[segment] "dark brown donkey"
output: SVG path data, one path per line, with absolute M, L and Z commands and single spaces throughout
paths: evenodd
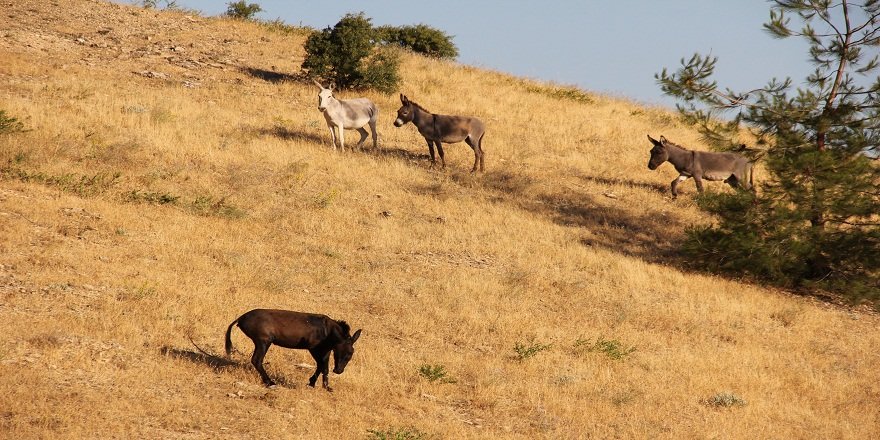
M 478 164 L 480 172 L 484 170 L 481 144 L 485 131 L 484 124 L 478 119 L 474 117 L 433 114 L 416 103 L 409 100 L 405 95 L 400 94 L 402 106 L 397 112 L 397 117 L 394 123 L 395 127 L 400 127 L 409 122 L 413 122 L 419 132 L 425 139 L 428 145 L 431 158 L 432 168 L 436 162 L 434 147 L 435 143 L 440 156 L 441 166 L 445 167 L 444 153 L 441 143 L 455 143 L 464 141 L 473 149 L 475 156 L 475 161 L 471 172 L 477 171 Z
M 720 153 L 688 150 L 667 140 L 662 135 L 659 141 L 647 136 L 653 145 L 648 165 L 649 169 L 654 170 L 667 160 L 671 163 L 679 174 L 677 178 L 671 182 L 671 190 L 673 198 L 677 197 L 677 184 L 693 176 L 698 192 L 703 192 L 702 180 L 717 181 L 722 180 L 734 188 L 741 187 L 747 190 L 753 188 L 753 164 L 746 158 L 734 153 Z
M 341 375 L 354 353 L 353 345 L 360 336 L 361 330 L 357 330 L 353 335 L 349 335 L 350 327 L 345 321 L 336 321 L 324 315 L 282 310 L 256 309 L 243 314 L 229 325 L 225 337 L 225 348 L 227 357 L 231 355 L 232 348 L 231 335 L 232 327 L 237 323 L 242 332 L 254 342 L 255 347 L 251 360 L 266 386 L 276 385 L 269 377 L 263 367 L 263 360 L 269 348 L 273 343 L 282 347 L 293 349 L 307 349 L 317 363 L 316 370 L 309 380 L 309 386 L 314 387 L 319 374 L 323 375 L 323 387 L 331 392 L 328 381 L 329 358 L 331 350 L 334 355 L 334 373 Z

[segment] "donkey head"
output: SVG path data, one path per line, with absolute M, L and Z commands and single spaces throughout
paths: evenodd
M 397 127 L 400 127 L 413 120 L 414 114 L 412 102 L 404 95 L 400 93 L 400 98 L 402 105 L 397 112 L 397 117 L 393 124 Z
M 333 97 L 332 93 L 334 86 L 332 83 L 329 88 L 325 88 L 317 81 L 313 80 L 313 83 L 318 86 L 320 90 L 318 94 L 318 107 L 319 111 L 324 111 L 327 107 L 329 100 Z
M 668 160 L 669 156 L 668 151 L 666 147 L 667 141 L 665 137 L 661 136 L 659 141 L 652 138 L 648 134 L 648 138 L 653 145 L 652 149 L 650 151 L 650 157 L 648 167 L 650 170 L 654 170 L 664 162 Z
M 347 323 L 344 327 L 346 335 L 342 335 L 342 340 L 333 347 L 334 363 L 334 367 L 333 372 L 336 374 L 342 374 L 347 364 L 351 359 L 354 353 L 354 349 L 353 345 L 357 340 L 362 332 L 359 328 L 353 335 L 348 336 Z

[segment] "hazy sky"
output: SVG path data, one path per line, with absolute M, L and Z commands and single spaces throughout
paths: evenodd
M 589 91 L 598 91 L 647 103 L 672 105 L 673 101 L 663 96 L 653 76 L 664 67 L 675 70 L 683 57 L 689 58 L 694 52 L 719 56 L 715 78 L 720 86 L 742 91 L 762 86 L 772 77 L 784 78 L 790 76 L 798 85 L 812 69 L 807 60 L 806 44 L 799 39 L 777 40 L 762 31 L 762 24 L 768 20 L 770 4 L 764 0 L 566 0 L 552 1 L 488 0 L 360 0 L 293 1 L 289 0 L 247 0 L 264 8 L 258 19 L 280 19 L 288 23 L 321 29 L 335 24 L 345 13 L 363 11 L 375 25 L 406 25 L 423 23 L 442 30 L 451 36 L 460 53 L 458 62 L 522 76 L 578 86 Z M 177 0 L 178 6 L 199 10 L 210 16 L 224 13 L 228 1 L 208 0 Z

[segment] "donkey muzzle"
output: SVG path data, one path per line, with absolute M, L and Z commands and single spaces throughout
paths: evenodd
M 404 124 L 403 121 L 399 118 L 394 121 L 393 125 L 397 127 L 401 127 Z

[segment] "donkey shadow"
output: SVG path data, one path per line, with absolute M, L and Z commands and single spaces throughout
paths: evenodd
M 216 372 L 219 372 L 231 368 L 244 369 L 249 365 L 240 363 L 230 359 L 205 352 L 182 349 L 167 346 L 163 346 L 159 351 L 164 355 L 169 356 L 174 358 L 187 360 L 193 363 L 205 365 L 209 367 Z
M 192 363 L 209 367 L 216 373 L 221 373 L 233 369 L 241 370 L 251 373 L 255 373 L 253 366 L 247 362 L 242 363 L 225 357 L 209 353 L 196 346 L 196 351 L 171 347 L 167 346 L 163 346 L 160 350 L 161 354 L 174 358 L 188 361 Z M 297 386 L 285 377 L 277 373 L 273 373 L 273 377 L 277 385 L 287 388 L 294 388 Z M 259 385 L 259 382 L 254 382 L 255 385 Z
M 398 147 L 381 146 L 375 149 L 376 156 L 399 160 L 411 163 L 418 163 L 429 160 L 429 157 L 427 153 L 416 153 L 412 151 Z M 368 152 L 373 150 L 364 150 Z

